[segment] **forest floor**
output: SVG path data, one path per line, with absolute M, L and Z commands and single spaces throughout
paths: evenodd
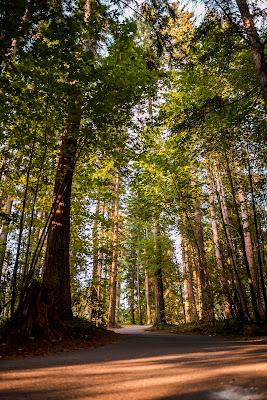
M 67 328 L 69 335 L 57 340 L 39 339 L 32 337 L 25 341 L 15 340 L 14 339 L 10 342 L 4 339 L 0 339 L 0 359 L 6 359 L 37 355 L 46 355 L 69 351 L 80 349 L 85 349 L 93 347 L 97 347 L 109 344 L 120 339 L 120 336 L 114 332 L 103 328 L 97 328 L 89 324 L 85 321 L 74 320 L 73 322 L 68 323 Z
M 124 339 L 102 347 L 86 349 L 45 356 L 28 357 L 14 360 L 1 360 L 0 367 L 2 379 L 0 386 L 0 399 L 9 400 L 20 400 L 24 399 L 37 400 L 126 400 L 267 400 L 267 338 L 245 340 L 234 338 L 212 337 L 205 335 L 176 334 L 161 331 L 155 332 L 146 331 L 146 327 L 132 326 L 113 330 L 122 335 Z
M 267 323 L 261 324 L 250 323 L 245 324 L 241 322 L 234 320 L 227 320 L 225 321 L 218 321 L 204 322 L 206 321 L 191 323 L 182 323 L 178 325 L 161 325 L 157 327 L 152 326 L 147 329 L 150 331 L 167 331 L 171 333 L 184 334 L 196 334 L 213 336 L 217 336 L 217 335 L 229 337 L 252 338 L 250 337 L 258 338 L 267 336 Z

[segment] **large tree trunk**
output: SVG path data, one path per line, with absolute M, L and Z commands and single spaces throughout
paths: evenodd
M 117 284 L 118 250 L 119 228 L 119 212 L 120 190 L 120 176 L 117 170 L 115 176 L 114 189 L 114 197 L 112 215 L 113 226 L 112 231 L 112 254 L 110 276 L 110 291 L 109 300 L 108 323 L 109 326 L 116 326 L 116 310 L 117 288 Z
M 155 257 L 155 271 L 154 275 L 155 279 L 154 291 L 155 297 L 155 316 L 154 325 L 166 324 L 165 312 L 164 291 L 162 272 L 161 264 L 161 258 L 162 258 L 160 245 L 159 240 L 160 229 L 159 228 L 159 223 L 157 220 L 154 227 L 154 235 Z
M 256 72 L 262 91 L 265 104 L 265 108 L 267 109 L 267 64 L 265 58 L 264 45 L 261 41 L 258 33 L 252 16 L 250 12 L 248 4 L 246 0 L 236 0 L 236 3 L 240 12 L 243 22 L 244 29 L 247 35 L 248 40 L 250 44 L 253 58 Z
M 58 311 L 58 315 L 62 320 L 72 318 L 71 301 L 69 249 L 70 241 L 70 220 L 71 192 L 77 146 L 77 134 L 80 122 L 80 115 L 78 111 L 77 115 L 73 115 L 71 120 L 65 130 L 62 141 L 60 154 L 57 167 L 53 198 L 53 213 L 51 223 L 49 227 L 47 239 L 46 259 L 43 276 L 43 282 L 48 292 L 49 304 Z

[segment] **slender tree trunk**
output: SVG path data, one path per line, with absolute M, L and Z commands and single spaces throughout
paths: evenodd
M 195 258 L 193 258 L 192 261 L 193 271 L 192 276 L 193 278 L 194 294 L 196 309 L 197 309 L 198 319 L 202 319 L 201 318 L 202 301 L 201 298 L 202 298 L 201 293 L 201 284 L 199 272 L 199 265 Z M 191 254 L 193 254 L 195 253 L 195 249 L 193 246 L 189 246 L 191 247 Z
M 9 195 L 6 200 L 5 204 L 3 208 L 4 217 L 2 219 L 2 227 L 0 235 L 0 280 L 3 273 L 4 268 L 4 264 L 6 252 L 7 242 L 8 232 L 9 234 L 10 217 L 12 209 L 13 200 Z
M 45 144 L 43 153 L 37 178 L 36 186 L 35 187 L 32 202 L 30 220 L 28 231 L 28 236 L 25 255 L 25 259 L 23 271 L 23 282 L 22 287 L 25 283 L 25 279 L 29 269 L 28 262 L 29 258 L 29 254 L 31 246 L 32 233 L 34 222 L 34 217 L 36 202 L 39 190 L 40 182 L 43 173 L 43 169 L 46 157 L 47 151 L 47 147 L 46 132 L 45 135 Z
M 149 278 L 147 268 L 145 271 L 145 289 L 146 307 L 146 324 L 149 325 L 151 324 L 151 315 L 150 298 L 150 289 Z
M 231 259 L 232 263 L 234 279 L 235 279 L 235 284 L 239 299 L 242 309 L 240 312 L 245 320 L 251 320 L 248 308 L 247 301 L 243 286 L 240 277 L 238 270 L 238 263 L 235 250 L 232 236 L 232 232 L 228 210 L 225 197 L 224 188 L 218 171 L 216 169 L 216 174 L 215 178 L 216 182 L 218 199 L 222 220 L 223 227 Z
M 113 226 L 112 231 L 112 255 L 110 275 L 110 292 L 109 301 L 108 322 L 108 326 L 116 326 L 116 312 L 117 284 L 118 250 L 119 228 L 119 212 L 120 190 L 120 176 L 117 170 L 115 175 L 114 190 L 114 197 L 112 215 Z
M 250 271 L 253 284 L 255 288 L 258 306 L 262 309 L 260 292 L 258 274 L 257 267 L 254 256 L 254 250 L 253 252 L 254 246 L 252 236 L 250 221 L 250 216 L 249 216 L 247 200 L 244 192 L 242 179 L 241 176 L 241 170 L 239 165 L 237 165 L 236 172 L 238 185 L 237 192 L 237 197 L 240 209 L 241 221 L 243 229 L 244 240 L 245 244 L 246 255 L 249 266 Z
M 98 275 L 99 263 L 99 221 L 100 206 L 100 202 L 101 201 L 97 200 L 96 205 L 95 215 L 95 219 L 93 224 L 92 237 L 92 242 L 93 246 L 92 253 L 93 259 L 92 278 L 90 290 L 90 300 L 92 309 L 91 314 L 91 320 L 97 324 L 98 318 L 98 310 L 99 306 L 98 297 L 98 283 L 99 279 Z
M 255 230 L 256 242 L 257 254 L 257 258 L 259 270 L 260 279 L 262 294 L 264 302 L 265 310 L 265 318 L 267 321 L 267 295 L 265 282 L 264 277 L 264 265 L 263 260 L 261 256 L 261 244 L 259 227 L 257 215 L 255 198 L 253 182 L 252 178 L 251 167 L 249 157 L 248 160 L 248 170 L 250 189 L 252 201 L 253 217 L 254 224 Z
M 155 270 L 155 284 L 154 288 L 155 298 L 155 318 L 154 325 L 166 324 L 165 312 L 164 291 L 162 272 L 161 263 L 162 254 L 161 256 L 161 250 L 159 242 L 159 235 L 160 231 L 159 227 L 159 223 L 157 220 L 154 227 L 154 235 L 155 257 L 155 263 L 156 261 Z
M 255 320 L 258 322 L 260 321 L 260 317 L 258 307 L 256 293 L 256 289 L 253 283 L 253 281 L 247 257 L 245 241 L 243 228 L 239 213 L 238 207 L 236 199 L 236 193 L 233 180 L 232 175 L 227 156 L 226 157 L 226 167 L 230 185 L 233 201 L 235 211 L 237 219 L 238 229 L 240 237 L 241 245 L 243 256 L 244 262 L 246 269 L 248 284 L 250 290 L 252 305 L 254 313 Z
M 138 309 L 138 313 L 139 325 L 143 325 L 143 321 L 142 308 L 141 299 L 140 274 L 140 270 L 138 264 L 136 267 L 137 285 L 137 297 Z
M 258 33 L 252 16 L 249 9 L 249 6 L 246 0 L 235 0 L 242 18 L 243 22 L 244 29 L 247 35 L 248 40 L 250 44 L 253 58 L 256 72 L 262 91 L 265 104 L 265 108 L 267 109 L 267 65 L 265 57 L 264 46 L 264 42 L 262 44 Z
M 131 324 L 135 325 L 136 321 L 135 320 L 135 272 L 134 267 L 131 272 L 130 281 L 130 314 Z
M 146 322 L 149 326 L 151 323 L 151 315 L 150 296 L 150 287 L 148 271 L 147 266 L 148 262 L 147 258 L 146 241 L 147 237 L 148 239 L 148 233 L 146 228 L 144 232 L 144 237 L 145 241 L 144 248 L 145 268 L 145 289 L 146 309 Z
M 192 278 L 192 274 L 189 257 L 188 246 L 185 239 L 181 236 L 182 257 L 184 270 L 183 273 L 183 301 L 185 321 L 187 323 L 198 321 L 198 317 L 196 308 L 194 295 Z
M 11 313 L 11 317 L 13 317 L 15 312 L 16 299 L 17 295 L 17 280 L 19 269 L 20 258 L 20 254 L 22 242 L 23 229 L 24 225 L 24 220 L 26 207 L 28 192 L 30 179 L 30 175 L 32 167 L 33 158 L 35 146 L 36 136 L 36 132 L 37 126 L 36 126 L 34 139 L 33 143 L 31 147 L 29 162 L 27 170 L 26 179 L 26 183 L 23 198 L 22 204 L 22 208 L 19 225 L 19 232 L 18 241 L 15 260 L 13 270 L 11 282 L 11 304 L 10 309 Z
M 197 250 L 198 254 L 199 272 L 200 279 L 201 285 L 201 300 L 202 304 L 201 319 L 206 320 L 214 320 L 214 315 L 212 294 L 208 276 L 208 270 L 205 250 L 203 234 L 201 212 L 198 204 L 195 204 L 194 221 L 194 232 Z
M 103 288 L 102 275 L 104 267 L 105 253 L 104 246 L 105 234 L 105 230 L 102 224 L 100 226 L 99 236 L 98 247 L 98 255 L 97 276 L 97 297 L 99 306 L 98 308 L 97 319 L 101 324 L 103 321 L 104 311 L 104 307 Z M 104 221 L 106 208 L 104 201 L 100 207 L 100 211 Z
M 120 322 L 121 301 L 121 282 L 119 276 L 117 279 L 117 297 L 116 308 L 117 318 L 116 322 L 118 325 L 121 321 Z
M 217 221 L 217 217 L 215 205 L 215 195 L 214 184 L 211 170 L 208 167 L 208 182 L 209 202 L 209 206 L 211 221 L 212 234 L 215 252 L 216 265 L 217 267 L 220 283 L 222 287 L 223 301 L 223 312 L 226 319 L 230 318 L 231 314 L 231 300 L 229 294 L 228 285 L 227 280 L 225 276 L 225 270 L 224 266 L 220 240 L 219 235 L 219 231 Z

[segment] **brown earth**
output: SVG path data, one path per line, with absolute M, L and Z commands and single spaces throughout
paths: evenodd
M 78 330 L 80 327 L 80 332 L 76 332 L 77 328 L 71 328 L 69 337 L 65 337 L 60 340 L 54 340 L 30 338 L 26 341 L 20 342 L 19 340 L 10 342 L 4 338 L 0 342 L 0 359 L 7 359 L 14 358 L 37 355 L 48 355 L 63 352 L 81 349 L 85 349 L 102 346 L 112 343 L 120 338 L 116 333 L 104 329 L 87 326 L 86 329 L 83 325 L 82 330 L 79 323 L 78 325 Z

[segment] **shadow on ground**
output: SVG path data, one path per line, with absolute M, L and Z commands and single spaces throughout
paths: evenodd
M 245 400 L 267 399 L 267 346 L 264 342 L 233 340 L 201 336 L 162 334 L 146 332 L 129 335 L 127 339 L 101 348 L 64 353 L 52 356 L 3 361 L 0 367 L 2 378 L 0 399 L 11 400 L 26 399 L 37 400 L 73 400 L 85 400 L 94 398 L 94 400 L 147 400 L 151 399 L 160 400 L 210 400 L 214 399 Z M 246 392 L 251 397 L 244 397 Z M 233 387 L 237 388 L 235 393 Z M 222 397 L 229 395 L 233 397 Z

